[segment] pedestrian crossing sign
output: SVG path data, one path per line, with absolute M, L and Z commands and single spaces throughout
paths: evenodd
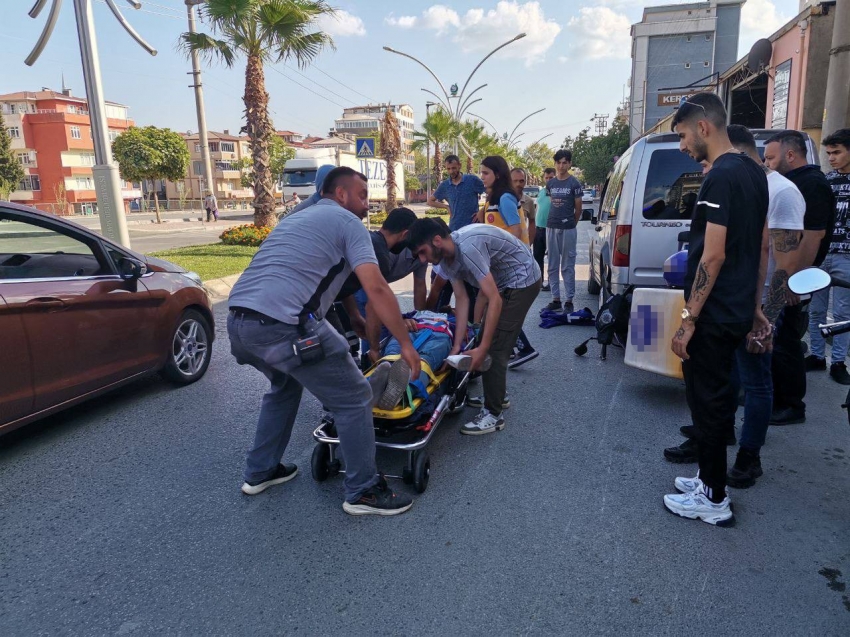
M 364 157 L 375 158 L 375 138 L 371 137 L 358 137 L 355 144 L 357 157 L 366 158 Z

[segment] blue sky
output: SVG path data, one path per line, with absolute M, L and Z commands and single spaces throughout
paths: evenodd
M 484 98 L 470 110 L 486 118 L 501 132 L 510 131 L 525 115 L 541 108 L 547 109 L 522 125 L 523 142 L 531 142 L 551 133 L 545 141 L 554 146 L 589 124 L 594 113 L 613 113 L 623 97 L 630 70 L 629 24 L 639 21 L 643 5 L 666 4 L 670 1 L 608 0 L 461 0 L 443 3 L 417 0 L 331 0 L 341 13 L 324 27 L 335 35 L 336 49 L 321 54 L 314 67 L 299 72 L 280 64 L 265 71 L 275 127 L 324 136 L 344 107 L 375 101 L 407 102 L 415 108 L 417 124 L 424 115 L 426 95 L 420 88 L 440 91 L 428 73 L 412 61 L 383 51 L 384 44 L 416 56 L 430 66 L 445 84 L 462 83 L 485 53 L 522 30 L 529 36 L 501 50 L 480 68 L 469 87 L 489 84 L 476 95 Z M 151 57 L 128 37 L 101 0 L 93 0 L 106 98 L 129 105 L 132 118 L 140 125 L 158 125 L 180 131 L 197 130 L 192 89 L 188 88 L 190 64 L 174 47 L 180 33 L 187 29 L 183 0 L 142 1 L 142 11 L 135 11 L 121 0 L 115 0 L 130 22 L 160 53 Z M 64 2 L 55 33 L 33 69 L 22 63 L 41 32 L 47 11 L 37 20 L 28 18 L 29 0 L 6 4 L 0 28 L 0 51 L 4 68 L 0 81 L 0 93 L 61 87 L 61 74 L 76 96 L 84 93 L 72 2 Z M 203 68 L 208 128 L 236 132 L 242 124 L 244 67 L 241 63 L 231 70 L 215 65 Z M 743 55 L 757 38 L 767 36 L 797 13 L 798 0 L 748 0 L 745 6 L 739 50 Z

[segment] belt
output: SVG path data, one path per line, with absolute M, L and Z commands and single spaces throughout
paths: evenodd
M 266 324 L 276 324 L 282 322 L 278 320 L 252 309 L 236 306 L 230 308 L 230 312 L 237 318 L 247 318 L 259 320 Z

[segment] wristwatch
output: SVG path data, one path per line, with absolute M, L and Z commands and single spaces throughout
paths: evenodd
M 698 316 L 694 315 L 686 308 L 684 308 L 681 313 L 681 317 L 683 322 L 688 321 L 694 324 L 698 320 Z

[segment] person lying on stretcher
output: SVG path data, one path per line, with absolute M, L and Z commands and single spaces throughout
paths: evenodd
M 425 393 L 430 379 L 425 369 L 425 363 L 435 375 L 441 372 L 449 365 L 464 371 L 464 367 L 468 367 L 470 357 L 459 354 L 462 350 L 467 334 L 454 335 L 454 322 L 445 314 L 428 311 L 419 311 L 406 321 L 409 331 L 409 337 L 424 363 L 418 381 L 412 381 L 419 393 Z M 407 389 L 410 373 L 407 364 L 399 358 L 393 362 L 387 361 L 380 362 L 370 377 L 370 382 L 377 400 L 375 406 L 384 410 L 393 409 L 399 402 Z M 399 341 L 392 337 L 383 348 L 382 353 L 383 357 L 400 355 L 401 349 Z M 375 349 L 370 350 L 370 357 L 374 363 L 380 360 Z

